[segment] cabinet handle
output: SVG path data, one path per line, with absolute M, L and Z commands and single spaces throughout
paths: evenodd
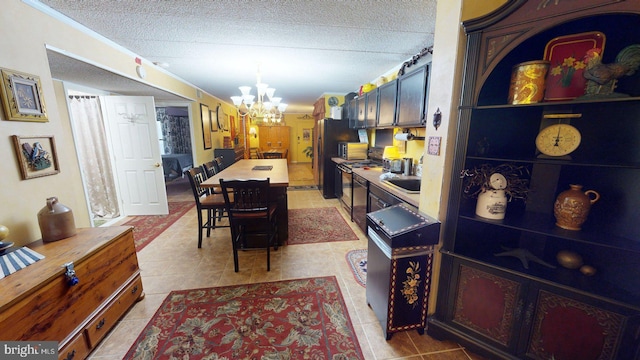
M 138 286 L 136 285 L 131 291 L 132 294 L 135 294 L 138 290 Z
M 100 330 L 105 324 L 105 320 L 104 318 L 100 320 L 96 326 L 96 330 Z
M 72 352 L 67 353 L 67 356 L 63 359 L 67 360 L 71 360 L 74 359 L 76 352 L 75 348 L 74 350 L 70 351 Z

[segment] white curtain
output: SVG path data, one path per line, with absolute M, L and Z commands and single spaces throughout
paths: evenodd
M 90 208 L 94 219 L 111 219 L 119 216 L 119 212 L 116 189 L 108 149 L 102 113 L 99 98 L 94 96 L 69 96 L 71 117 L 74 124 L 76 145 L 79 153 L 80 165 L 88 195 Z

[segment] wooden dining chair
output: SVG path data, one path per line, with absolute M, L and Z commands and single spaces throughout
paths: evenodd
M 230 227 L 230 225 L 216 225 L 216 214 L 224 214 L 227 208 L 226 197 L 228 197 L 230 203 L 233 203 L 233 195 L 228 196 L 224 196 L 220 193 L 210 193 L 207 188 L 200 186 L 205 179 L 205 175 L 201 167 L 196 167 L 190 169 L 185 172 L 189 180 L 197 207 L 198 223 L 198 248 L 202 248 L 202 231 L 206 229 L 206 236 L 210 238 L 211 229 L 222 227 Z M 206 222 L 203 216 L 203 211 L 206 211 Z M 229 217 L 220 215 L 220 218 Z
M 278 249 L 277 213 L 277 203 L 270 198 L 270 178 L 265 179 L 233 180 L 226 181 L 220 178 L 221 185 L 227 208 L 231 229 L 235 272 L 239 272 L 238 250 L 246 248 L 267 248 L 267 271 L 270 271 L 270 248 Z M 232 188 L 231 192 L 227 191 Z

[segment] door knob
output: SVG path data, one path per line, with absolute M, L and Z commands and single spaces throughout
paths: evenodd
M 155 167 L 160 167 L 161 165 L 161 164 L 157 162 L 157 163 L 154 164 Z

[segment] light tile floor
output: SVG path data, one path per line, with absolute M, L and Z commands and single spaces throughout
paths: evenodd
M 349 250 L 367 248 L 367 238 L 356 225 L 349 220 L 347 214 L 336 199 L 324 199 L 318 190 L 293 190 L 288 192 L 289 209 L 337 206 L 360 240 L 355 241 L 333 242 L 303 245 L 288 245 L 271 252 L 271 272 L 266 272 L 266 252 L 262 250 L 240 252 L 240 272 L 234 273 L 231 244 L 228 228 L 215 230 L 210 238 L 205 238 L 201 249 L 197 249 L 197 221 L 195 208 L 191 210 L 137 254 L 146 297 L 132 308 L 90 356 L 93 360 L 121 360 L 169 292 L 173 290 L 209 287 L 319 276 L 335 276 L 339 283 L 362 350 L 366 359 L 378 360 L 387 359 L 417 360 L 421 359 L 476 360 L 480 359 L 457 344 L 449 341 L 437 341 L 426 334 L 420 335 L 415 331 L 394 333 L 390 340 L 386 341 L 373 311 L 367 306 L 365 289 L 356 282 L 345 257 Z M 290 177 L 290 185 L 305 185 L 312 184 L 308 178 L 298 181 Z M 192 200 L 192 194 L 174 195 L 170 200 Z M 290 174 L 299 173 L 301 165 L 291 164 Z

